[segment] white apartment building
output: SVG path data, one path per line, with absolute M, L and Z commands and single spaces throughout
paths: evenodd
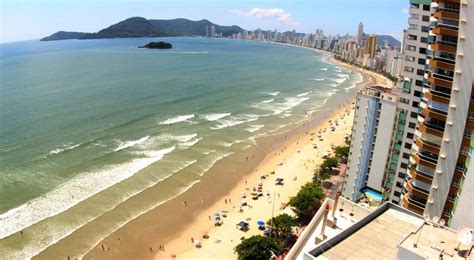
M 417 122 L 418 110 L 422 94 L 424 73 L 425 69 L 430 17 L 431 0 L 410 0 L 408 27 L 404 36 L 402 50 L 402 75 L 403 81 L 398 83 L 392 91 L 399 97 L 398 101 L 398 119 L 396 133 L 392 143 L 392 147 L 390 153 L 390 161 L 387 166 L 387 174 L 385 178 L 384 189 L 384 200 L 399 203 L 402 190 L 407 174 L 410 156 L 412 149 Z
M 345 182 L 342 192 L 342 196 L 348 199 L 355 201 L 359 200 L 361 196 L 361 190 L 365 188 L 369 188 L 378 192 L 382 192 L 384 178 L 388 156 L 391 146 L 390 141 L 394 132 L 394 124 L 397 114 L 397 97 L 391 93 L 391 89 L 375 86 L 366 88 L 357 94 L 355 116 L 352 131 L 351 143 Z M 379 155 L 386 155 L 384 157 Z

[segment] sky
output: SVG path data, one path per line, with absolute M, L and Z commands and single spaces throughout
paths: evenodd
M 216 24 L 223 25 L 237 25 L 248 30 L 254 30 L 258 28 L 285 31 L 294 29 L 299 32 L 312 33 L 317 29 L 323 29 L 325 34 L 355 34 L 360 21 L 364 24 L 364 33 L 388 34 L 400 39 L 403 31 L 407 26 L 407 15 L 408 0 L 252 0 L 100 0 L 0 0 L 0 42 L 8 42 L 37 39 L 47 36 L 60 30 L 68 31 L 95 32 L 127 18 L 134 16 L 140 16 L 149 19 L 160 19 L 187 18 L 193 20 L 207 19 Z

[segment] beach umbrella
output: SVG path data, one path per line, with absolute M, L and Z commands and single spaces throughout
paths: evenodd
M 260 220 L 261 221 L 257 221 L 257 225 L 262 226 L 266 225 L 265 224 L 265 222 Z
M 220 213 L 215 213 L 214 216 L 219 217 L 220 215 Z

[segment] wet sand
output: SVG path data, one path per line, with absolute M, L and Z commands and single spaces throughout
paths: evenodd
M 312 151 L 320 149 L 319 154 L 328 149 L 325 144 L 318 144 L 319 149 L 314 149 L 310 133 L 326 127 L 330 118 L 346 121 L 334 132 L 327 132 L 325 140 L 328 145 L 342 143 L 342 136 L 350 132 L 352 108 L 347 115 L 341 104 L 350 104 L 354 98 L 355 90 L 345 95 L 334 95 L 320 111 L 315 112 L 308 122 L 288 127 L 284 133 L 257 139 L 257 145 L 217 162 L 201 180 L 185 193 L 136 218 L 100 242 L 83 257 L 96 259 L 111 258 L 121 259 L 140 258 L 169 258 L 172 253 L 177 254 L 179 258 L 199 258 L 232 257 L 233 247 L 237 244 L 237 239 L 227 243 L 216 243 L 216 238 L 223 236 L 215 232 L 224 232 L 224 237 L 231 234 L 240 238 L 243 234 L 235 229 L 234 219 L 243 217 L 237 212 L 233 212 L 232 203 L 225 204 L 225 199 L 230 198 L 233 204 L 240 202 L 240 194 L 245 188 L 245 181 L 250 185 L 254 185 L 260 174 L 276 171 L 264 185 L 264 191 L 273 185 L 274 177 L 278 175 L 288 176 L 286 184 L 279 190 L 280 198 L 275 204 L 275 208 L 280 208 L 280 203 L 288 200 L 288 196 L 296 194 L 302 184 L 309 181 L 320 156 Z M 44 251 L 36 258 L 71 257 L 83 256 L 76 254 L 74 249 L 87 241 L 88 236 L 95 231 L 91 228 L 85 227 Z M 252 218 L 250 222 L 254 230 L 256 219 L 266 221 L 271 207 L 266 198 L 262 196 L 254 208 L 244 210 Z M 160 189 L 149 189 L 140 196 L 152 199 L 166 193 L 166 185 L 179 183 L 181 177 L 177 176 L 163 182 Z M 229 210 L 229 215 L 223 226 L 214 231 L 213 222 L 209 220 L 209 215 L 224 209 Z M 200 239 L 203 232 L 208 232 L 211 238 L 203 241 L 203 248 L 195 249 L 189 238 Z M 376 79 L 373 75 L 363 73 L 365 81 L 358 86 L 374 84 Z M 307 163 L 302 169 L 298 164 L 286 162 L 303 160 L 309 156 L 316 161 Z M 159 252 L 160 245 L 164 245 L 166 252 Z M 104 225 L 107 225 L 106 219 L 114 216 L 104 216 Z M 295 175 L 298 170 L 297 181 L 292 181 Z M 341 113 L 347 116 L 342 120 Z M 259 212 L 251 211 L 258 208 Z M 283 166 L 277 166 L 283 161 Z M 248 199 L 252 205 L 255 203 Z M 136 203 L 140 203 L 137 197 Z

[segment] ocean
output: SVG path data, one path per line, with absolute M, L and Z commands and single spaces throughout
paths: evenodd
M 174 176 L 180 180 L 172 185 L 167 184 L 167 193 L 149 202 L 131 205 L 127 216 L 117 220 L 117 228 L 133 218 L 177 196 L 197 183 L 216 162 L 254 146 L 256 138 L 274 134 L 297 122 L 303 121 L 323 107 L 332 95 L 348 95 L 362 79 L 361 75 L 324 61 L 328 55 L 301 48 L 271 43 L 224 39 L 186 38 L 159 38 L 174 45 L 170 50 L 139 49 L 135 47 L 159 39 L 155 38 L 134 39 L 72 40 L 47 42 L 29 41 L 0 44 L 0 251 L 11 257 L 32 257 L 83 226 L 94 221 L 124 205 L 132 198 Z M 19 242 L 15 234 L 22 230 L 29 235 Z M 107 235 L 109 231 L 98 232 L 97 240 Z

